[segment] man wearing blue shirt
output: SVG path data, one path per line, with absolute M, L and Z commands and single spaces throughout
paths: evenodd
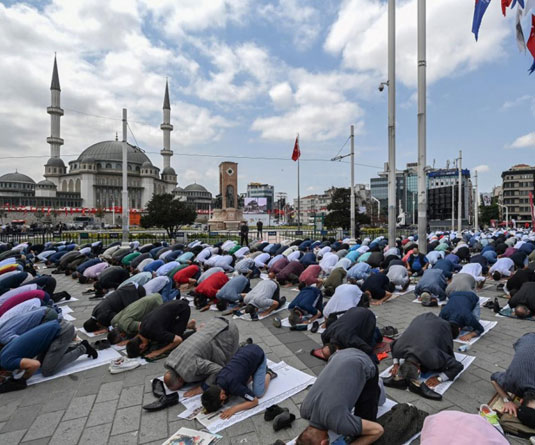
M 209 387 L 205 390 L 201 398 L 202 405 L 208 413 L 218 411 L 222 405 L 228 402 L 231 396 L 242 397 L 245 401 L 222 411 L 221 418 L 226 419 L 240 411 L 251 409 L 258 405 L 258 399 L 262 397 L 268 389 L 270 381 L 277 375 L 268 369 L 264 351 L 258 345 L 250 344 L 239 349 L 230 361 L 218 374 L 216 378 L 216 384 Z M 248 387 L 248 382 L 252 378 L 252 389 Z
M 308 324 L 313 322 L 322 316 L 323 308 L 323 296 L 321 291 L 317 287 L 307 286 L 303 283 L 299 283 L 300 292 L 296 297 L 289 305 L 290 314 L 288 318 L 291 325 L 294 326 L 297 324 Z
M 474 292 L 468 291 L 461 291 L 451 293 L 447 304 L 441 310 L 439 317 L 452 323 L 458 326 L 461 331 L 465 326 L 472 330 L 458 339 L 463 341 L 469 341 L 473 338 L 482 334 L 485 331 L 479 321 L 480 311 L 479 298 Z

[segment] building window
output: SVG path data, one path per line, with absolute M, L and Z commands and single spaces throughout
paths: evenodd
M 112 167 L 111 163 L 107 163 L 106 166 L 107 169 L 111 169 Z

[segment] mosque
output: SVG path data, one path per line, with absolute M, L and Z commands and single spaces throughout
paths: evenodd
M 94 210 L 99 209 L 109 210 L 121 206 L 122 176 L 122 154 L 123 142 L 116 139 L 98 142 L 86 148 L 75 160 L 68 162 L 68 168 L 61 157 L 61 148 L 64 143 L 60 130 L 60 121 L 65 111 L 61 108 L 61 91 L 56 57 L 54 60 L 51 87 L 51 104 L 47 109 L 51 122 L 51 135 L 46 139 L 50 147 L 50 157 L 45 165 L 44 180 L 36 183 L 33 179 L 17 171 L 0 176 L 0 205 L 5 209 L 26 209 L 31 211 L 36 208 L 55 209 L 61 210 L 74 208 L 80 212 L 82 208 Z M 163 105 L 163 123 L 159 126 L 163 134 L 163 148 L 160 152 L 163 158 L 163 170 L 154 165 L 142 149 L 127 143 L 129 208 L 139 210 L 143 209 L 154 194 L 173 193 L 178 196 L 183 195 L 188 188 L 200 188 L 197 184 L 177 189 L 177 174 L 171 166 L 172 153 L 170 136 L 173 126 L 170 122 L 171 111 L 168 85 L 166 81 Z

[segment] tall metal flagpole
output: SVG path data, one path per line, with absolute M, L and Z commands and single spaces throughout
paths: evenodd
M 388 242 L 390 247 L 395 246 L 396 232 L 396 172 L 395 149 L 395 48 L 395 0 L 388 0 L 388 97 Z
M 122 140 L 123 144 L 122 149 L 122 243 L 128 243 L 129 226 L 128 215 L 128 201 L 127 178 L 127 109 L 123 107 L 122 114 L 122 128 L 123 136 Z
M 356 215 L 355 202 L 355 191 L 354 168 L 354 125 L 351 125 L 350 129 L 351 145 L 351 157 L 350 155 L 351 163 L 351 177 L 350 200 L 350 238 L 353 243 L 355 239 L 356 223 L 355 217 Z
M 300 231 L 301 227 L 301 223 L 300 204 L 300 155 L 299 138 L 299 134 L 297 134 L 298 151 L 297 168 L 297 182 L 298 202 L 298 228 Z
M 426 0 L 418 0 L 418 241 L 419 249 L 423 254 L 427 253 L 427 195 L 426 172 Z
M 458 204 L 458 223 L 457 228 L 458 236 L 462 231 L 462 152 L 460 149 L 459 154 L 458 169 L 459 173 Z

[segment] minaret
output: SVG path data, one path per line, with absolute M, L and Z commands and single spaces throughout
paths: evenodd
M 163 157 L 163 162 L 162 179 L 166 182 L 176 185 L 176 174 L 170 165 L 173 152 L 171 149 L 170 134 L 173 129 L 173 125 L 170 122 L 170 116 L 171 110 L 170 105 L 168 83 L 166 79 L 166 83 L 163 107 L 163 123 L 159 126 L 163 132 L 163 148 L 160 153 Z
M 51 117 L 51 136 L 47 138 L 47 143 L 49 143 L 51 151 L 51 158 L 60 158 L 60 149 L 64 142 L 64 141 L 60 136 L 60 119 L 64 112 L 60 105 L 60 98 L 61 92 L 56 57 L 55 55 L 51 87 L 51 106 L 47 108 L 47 112 Z
M 51 117 L 51 135 L 47 139 L 47 143 L 50 144 L 50 158 L 45 166 L 45 177 L 59 186 L 59 176 L 66 174 L 66 168 L 60 156 L 60 151 L 64 141 L 60 136 L 60 118 L 64 115 L 64 111 L 61 107 L 60 99 L 61 91 L 58 72 L 56 56 L 55 55 L 51 85 L 51 105 L 47 108 L 47 112 Z

